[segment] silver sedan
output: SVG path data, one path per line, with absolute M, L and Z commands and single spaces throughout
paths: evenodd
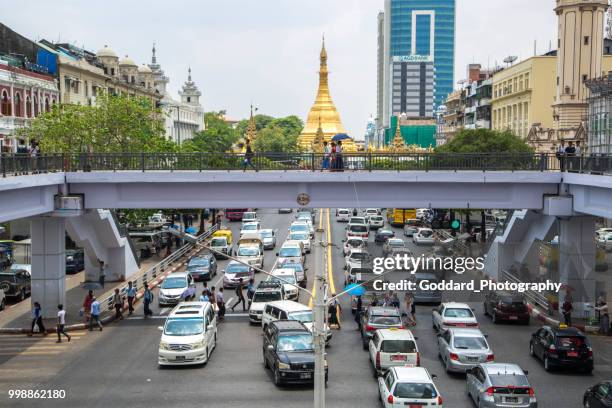
M 494 355 L 485 337 L 479 329 L 453 328 L 455 329 L 448 329 L 438 335 L 438 348 L 439 354 L 447 372 L 458 372 L 462 373 L 469 369 L 474 367 L 480 363 L 490 362 L 494 361 Z
M 479 408 L 499 408 L 503 407 L 524 408 L 537 408 L 537 402 L 534 390 L 531 386 L 527 378 L 527 372 L 522 370 L 518 365 L 509 363 L 484 363 L 472 368 L 467 371 L 466 380 L 467 392 Z

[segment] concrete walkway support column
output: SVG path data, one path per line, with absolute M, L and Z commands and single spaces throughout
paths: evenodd
M 568 287 L 572 296 L 575 316 L 583 316 L 584 303 L 594 303 L 596 296 L 595 292 L 596 286 L 594 272 L 596 257 L 596 248 L 594 239 L 595 223 L 595 217 L 589 216 L 574 216 L 567 218 L 560 218 L 559 223 L 559 281 Z M 559 294 L 559 310 L 565 299 L 566 291 L 562 288 Z
M 65 218 L 55 217 L 36 217 L 31 220 L 32 260 L 32 294 L 31 299 L 32 305 L 36 301 L 41 304 L 44 318 L 51 318 L 57 316 L 57 304 L 65 304 Z

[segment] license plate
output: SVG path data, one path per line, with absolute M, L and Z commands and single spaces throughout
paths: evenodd
M 310 373 L 301 373 L 300 375 L 300 379 L 310 379 L 312 376 L 312 374 Z
M 476 362 L 480 359 L 477 357 L 467 357 L 467 359 L 466 357 L 467 361 L 472 362 Z
M 413 404 L 405 403 L 407 404 L 409 408 L 421 408 L 424 406 L 421 404 Z
M 405 361 L 407 360 L 407 356 L 403 355 L 392 355 L 391 357 L 391 361 Z
M 506 397 L 505 400 L 505 402 L 512 403 L 518 403 L 518 397 Z
M 569 351 L 568 353 L 567 351 L 567 356 L 570 357 L 578 357 L 578 353 L 577 352 Z
M 175 360 L 185 360 L 185 356 L 177 356 L 176 355 Z
M 518 320 L 518 316 L 511 316 L 510 315 L 509 320 Z

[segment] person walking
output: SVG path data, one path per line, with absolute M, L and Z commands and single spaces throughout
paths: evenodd
M 62 341 L 61 337 L 62 333 L 65 337 L 67 337 L 69 343 L 71 341 L 71 337 L 65 330 L 65 315 L 66 313 L 64 309 L 62 304 L 58 304 L 57 323 L 57 333 L 58 339 L 55 343 L 61 343 Z
M 91 315 L 91 305 L 93 301 L 94 296 L 93 294 L 93 290 L 89 290 L 88 293 L 85 298 L 83 303 L 82 308 L 85 319 L 85 323 L 88 323 L 90 319 Z
M 206 281 L 204 281 L 203 284 L 203 292 L 205 292 L 207 296 L 210 296 L 210 288 L 209 290 L 208 285 Z
M 126 291 L 127 298 L 128 304 L 128 315 L 132 315 L 134 310 L 133 305 L 136 295 L 136 289 L 133 285 L 133 281 L 129 281 L 128 283 L 128 287 Z
M 99 264 L 99 284 L 100 284 L 102 288 L 104 288 L 105 280 L 105 264 L 103 260 L 98 260 Z
M 330 152 L 330 171 L 336 171 L 337 166 L 336 163 L 336 144 L 333 140 L 331 143 Z
M 150 309 L 150 305 L 154 298 L 154 296 L 149 287 L 147 283 L 145 283 L 144 286 L 145 290 L 143 295 L 144 315 L 145 318 L 152 316 L 153 314 L 152 310 Z
M 414 295 L 410 292 L 406 292 L 405 296 L 404 294 L 404 299 L 406 307 L 406 312 L 408 323 L 408 325 L 412 326 L 416 326 L 416 313 L 414 301 Z
M 600 326 L 599 333 L 604 335 L 608 335 L 610 330 L 609 309 L 607 303 L 603 300 L 599 301 L 599 306 L 595 307 L 594 309 L 599 312 L 600 319 L 599 317 Z
M 339 140 L 337 144 L 336 151 L 336 167 L 337 171 L 343 171 L 344 167 L 343 158 L 343 152 L 342 141 Z
M 242 303 L 243 311 L 246 311 L 246 301 L 244 296 L 244 292 L 243 279 L 241 278 L 240 277 L 238 285 L 236 288 L 235 293 L 237 297 L 236 303 L 231 307 L 232 312 L 234 312 L 235 308 L 238 304 Z
M 248 306 L 250 310 L 250 308 L 255 291 L 254 279 L 252 277 L 249 281 L 249 282 L 247 285 L 247 292 Z
M 47 335 L 42 318 L 42 310 L 39 302 L 34 302 L 34 308 L 32 312 L 32 316 L 31 329 L 29 336 L 31 337 L 34 332 L 34 327 L 37 326 L 40 334 Z
M 123 299 L 118 288 L 115 288 L 114 293 L 113 299 L 113 303 L 115 310 L 115 319 L 123 319 L 123 315 L 122 312 L 124 300 Z
M 201 296 L 199 297 L 199 301 L 202 302 L 209 302 L 209 300 L 208 291 L 204 290 L 203 289 Z
M 103 327 L 100 320 L 100 304 L 95 296 L 94 295 L 91 305 L 90 313 L 91 315 L 89 322 L 89 331 L 93 330 L 94 321 L 96 323 L 99 328 L 100 331 L 102 331 Z
M 209 298 L 209 302 L 213 305 L 215 305 L 217 304 L 216 299 L 215 286 L 212 286 L 210 292 Z
M 333 299 L 329 302 L 328 306 L 329 320 L 329 326 L 336 325 L 339 331 L 341 327 L 339 317 L 339 312 L 341 315 L 341 307 L 337 299 L 335 298 L 336 294 L 332 292 L 332 297 Z
M 563 172 L 565 171 L 565 149 L 566 149 L 564 140 L 561 140 L 560 144 L 558 147 L 556 152 L 556 156 L 559 162 L 560 167 L 560 171 Z
M 356 297 L 356 302 L 355 321 L 358 326 L 356 330 L 361 332 L 362 325 L 363 305 L 362 296 L 360 295 Z
M 249 139 L 247 139 L 246 142 L 246 149 L 243 164 L 243 172 L 247 172 L 246 171 L 247 166 L 250 166 L 253 170 L 258 171 L 256 167 L 253 165 L 252 160 L 254 156 L 254 153 Z
M 572 300 L 568 297 L 566 297 L 562 306 L 562 313 L 564 318 L 564 322 L 566 326 L 571 327 L 572 324 L 571 319 L 571 313 L 573 309 Z
M 323 141 L 323 153 L 322 170 L 320 171 L 328 170 L 330 165 L 330 160 L 331 150 L 329 145 L 327 141 Z
M 569 171 L 573 171 L 576 166 L 575 165 L 575 157 L 576 149 L 572 141 L 571 142 L 570 140 L 568 145 L 565 149 L 565 154 L 567 163 L 566 164 Z
M 220 321 L 224 320 L 225 312 L 225 304 L 224 300 L 223 287 L 221 287 L 216 295 L 216 300 L 217 302 L 219 319 Z

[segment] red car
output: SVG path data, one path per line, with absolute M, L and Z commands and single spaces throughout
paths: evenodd
M 244 208 L 246 209 L 226 209 L 225 212 L 225 217 L 230 221 L 242 221 L 243 215 L 244 213 L 248 211 L 248 209 Z

